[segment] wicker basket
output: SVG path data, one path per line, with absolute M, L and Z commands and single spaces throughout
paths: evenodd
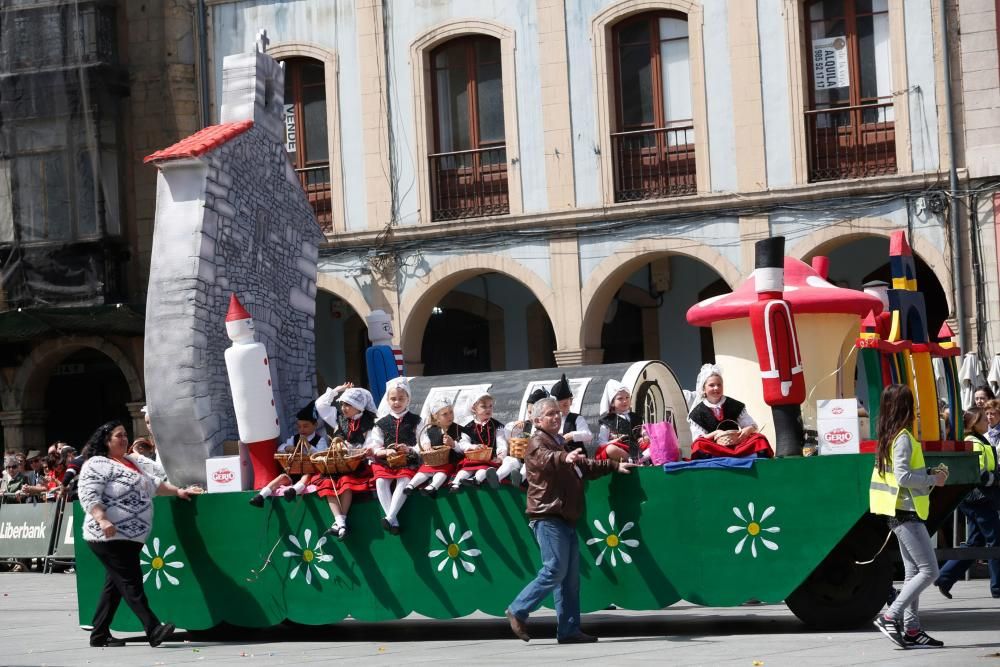
M 365 454 L 362 450 L 342 452 L 333 450 L 316 454 L 311 457 L 312 462 L 326 474 L 344 474 L 354 472 L 361 464 L 365 459 Z
M 393 449 L 391 453 L 386 456 L 386 461 L 389 467 L 396 469 L 404 467 L 407 465 L 408 457 L 408 453 L 405 449 L 395 450 Z
M 474 462 L 489 462 L 492 458 L 492 449 L 489 447 L 480 447 L 475 449 L 471 449 L 464 452 L 465 458 Z
M 421 458 L 424 465 L 433 466 L 441 466 L 446 465 L 449 461 L 451 448 L 446 446 L 439 446 L 429 450 L 420 450 Z
M 522 460 L 525 458 L 526 452 L 530 438 L 511 438 L 509 441 L 509 452 L 511 456 Z
M 274 456 L 276 461 L 287 474 L 313 474 L 321 471 L 311 459 L 309 453 L 311 448 L 305 438 L 300 438 L 290 453 L 276 453 Z

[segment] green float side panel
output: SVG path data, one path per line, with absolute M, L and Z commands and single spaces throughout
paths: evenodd
M 157 498 L 154 528 L 142 557 L 150 603 L 160 617 L 187 629 L 206 629 L 223 622 L 244 627 L 267 627 L 285 620 L 314 625 L 337 623 L 349 615 L 363 621 L 398 619 L 412 612 L 435 618 L 457 618 L 478 610 L 498 616 L 539 568 L 538 550 L 524 514 L 525 494 L 517 489 L 506 487 L 431 498 L 411 496 L 400 514 L 403 533 L 394 538 L 379 527 L 380 509 L 374 499 L 356 503 L 349 518 L 351 532 L 344 542 L 320 537 L 333 518 L 324 501 L 311 495 L 291 503 L 271 500 L 263 510 L 248 506 L 249 493 L 205 495 L 188 502 L 172 498 Z M 867 510 L 872 455 L 836 456 L 757 461 L 749 470 L 690 470 L 667 474 L 657 468 L 643 468 L 630 475 L 613 475 L 588 483 L 586 516 L 578 523 L 582 565 L 582 608 L 587 613 L 615 604 L 632 610 L 659 609 L 683 599 L 702 605 L 733 606 L 754 598 L 770 603 L 785 600 Z M 90 550 L 82 545 L 76 550 L 80 622 L 89 624 L 103 580 L 103 571 Z M 137 631 L 140 624 L 123 605 L 113 625 L 118 630 Z M 956 482 L 962 479 L 960 457 L 948 459 Z M 968 454 L 967 476 L 975 476 L 975 458 Z M 76 525 L 83 521 L 78 507 Z

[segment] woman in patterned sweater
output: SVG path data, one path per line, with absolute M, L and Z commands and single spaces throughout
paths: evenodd
M 129 442 L 124 426 L 117 419 L 103 425 L 92 435 L 88 445 L 93 455 L 84 463 L 79 476 L 78 491 L 80 503 L 87 515 L 83 528 L 84 539 L 106 570 L 106 580 L 94 614 L 89 644 L 94 647 L 124 647 L 125 642 L 110 635 L 110 625 L 122 598 L 143 624 L 150 645 L 156 647 L 174 631 L 174 625 L 160 622 L 149 606 L 144 590 L 139 555 L 151 529 L 153 517 L 153 497 L 158 494 L 173 495 L 185 500 L 198 491 L 190 488 L 179 488 L 155 476 L 151 469 L 145 466 L 144 459 L 127 454 Z

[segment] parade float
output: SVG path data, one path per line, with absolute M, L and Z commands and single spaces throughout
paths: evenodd
M 746 402 L 759 422 L 769 424 L 779 458 L 750 460 L 740 469 L 646 467 L 588 483 L 585 517 L 578 523 L 584 613 L 609 607 L 658 611 L 682 600 L 709 606 L 737 606 L 751 599 L 786 604 L 802 620 L 817 627 L 850 627 L 869 621 L 884 604 L 894 572 L 885 523 L 868 513 L 868 489 L 873 460 L 871 439 L 855 442 L 854 453 L 803 457 L 802 418 L 813 419 L 817 400 L 849 400 L 861 392 L 874 398 L 889 381 L 912 386 L 922 412 L 916 428 L 930 466 L 946 461 L 951 473 L 947 485 L 932 492 L 929 526 L 933 531 L 979 478 L 978 467 L 954 426 L 943 434 L 937 423 L 937 389 L 927 359 L 939 356 L 954 376 L 957 347 L 948 340 L 930 341 L 904 235 L 892 242 L 893 283 L 885 317 L 879 299 L 828 284 L 823 274 L 771 248 L 758 254 L 758 269 L 730 295 L 691 307 L 689 322 L 712 327 L 728 393 Z M 192 631 L 226 624 L 257 629 L 288 621 L 308 625 L 398 619 L 414 613 L 433 618 L 458 618 L 476 611 L 502 617 L 514 593 L 533 577 L 539 565 L 538 550 L 524 515 L 525 491 L 504 486 L 433 498 L 411 496 L 400 515 L 401 535 L 382 530 L 378 502 L 356 502 L 350 513 L 351 532 L 343 542 L 322 535 L 332 518 L 326 503 L 314 496 L 269 502 L 263 510 L 248 505 L 249 492 L 209 493 L 189 501 L 158 497 L 154 527 L 141 555 L 147 595 L 158 615 Z M 217 181 L 234 188 L 242 178 L 215 174 L 252 169 L 254 156 L 235 144 L 226 164 L 218 162 L 219 136 L 267 139 L 252 132 L 261 117 L 253 116 L 237 135 L 214 128 L 159 155 L 161 182 L 154 249 L 188 259 L 174 264 L 173 284 L 150 289 L 149 318 L 187 307 L 201 329 L 147 337 L 158 359 L 181 358 L 184 374 L 147 375 L 153 421 L 168 472 L 175 482 L 200 481 L 198 470 L 225 439 L 243 436 L 258 444 L 272 437 L 273 405 L 297 405 L 299 386 L 288 373 L 312 358 L 303 350 L 314 344 L 307 298 L 315 286 L 313 233 L 259 213 L 253 177 L 227 209 L 211 194 Z M 459 393 L 472 385 L 495 393 L 499 417 L 522 418 L 531 384 L 555 381 L 565 371 L 574 390 L 575 410 L 593 417 L 604 380 L 615 378 L 632 388 L 632 409 L 649 419 L 673 422 L 683 446 L 689 443 L 684 399 L 674 375 L 659 361 L 630 364 L 413 379 L 413 411 L 420 411 L 433 391 Z M 270 284 L 268 276 L 229 269 L 222 284 L 208 266 L 222 267 L 206 237 L 227 224 L 247 227 L 237 240 L 252 257 L 267 239 L 299 244 L 283 254 L 297 280 Z M 89 623 L 103 582 L 102 568 L 87 548 L 76 550 L 80 623 Z M 239 359 L 261 359 L 258 347 L 225 354 L 227 344 L 254 344 L 247 322 L 225 325 L 230 292 L 236 292 L 254 318 L 268 373 L 239 370 Z M 260 51 L 237 65 L 272 77 L 270 85 L 249 86 L 245 99 L 282 89 L 279 72 Z M 292 328 L 283 329 L 268 296 L 295 308 Z M 123 605 L 113 625 L 116 630 L 140 630 L 138 622 Z M 246 408 L 263 399 L 254 388 L 264 383 L 275 396 L 261 415 Z M 281 254 L 270 250 L 268 271 L 281 274 Z M 959 414 L 956 391 L 940 396 Z M 864 372 L 854 379 L 857 351 L 862 350 Z M 203 167 L 211 187 L 198 199 Z M 244 434 L 242 423 L 257 418 L 260 426 Z M 279 424 L 282 438 L 292 433 L 288 424 Z

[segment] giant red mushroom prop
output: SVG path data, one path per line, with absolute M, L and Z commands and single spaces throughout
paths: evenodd
M 826 280 L 824 263 L 820 263 L 824 276 L 800 260 L 785 256 L 783 298 L 789 303 L 794 314 L 808 398 L 803 408 L 803 420 L 807 427 L 816 428 L 816 400 L 855 397 L 854 379 L 855 357 L 849 354 L 856 338 L 860 320 L 871 311 L 877 314 L 882 310 L 881 300 L 858 290 L 837 287 Z M 687 320 L 691 325 L 712 327 L 716 362 L 723 368 L 726 393 L 745 403 L 749 412 L 760 422 L 767 437 L 774 443 L 773 425 L 764 423 L 771 410 L 763 398 L 760 367 L 749 321 L 750 305 L 759 301 L 753 273 L 734 292 L 700 301 L 687 311 Z

